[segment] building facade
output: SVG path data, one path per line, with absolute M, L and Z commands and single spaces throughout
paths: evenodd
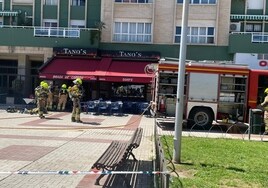
M 110 58 L 114 61 L 139 61 L 155 62 L 161 58 L 178 58 L 180 45 L 183 0 L 166 0 L 165 2 L 157 0 L 26 0 L 0 0 L 0 93 L 1 103 L 5 102 L 4 97 L 9 96 L 17 96 L 26 97 L 32 93 L 34 87 L 39 83 L 40 79 L 48 79 L 44 77 L 40 77 L 40 67 L 47 62 L 53 62 L 53 58 L 57 59 L 61 56 L 76 58 L 70 69 L 74 68 L 76 60 L 87 57 L 89 61 L 106 58 Z M 239 64 L 249 59 L 266 68 L 266 53 L 268 49 L 267 43 L 268 39 L 267 34 L 268 6 L 266 0 L 189 0 L 188 32 L 187 43 L 187 60 L 233 60 Z M 127 85 L 127 78 L 121 84 L 120 79 L 115 82 L 101 77 L 94 80 L 88 80 L 89 88 L 94 87 L 94 93 L 104 86 L 94 86 L 101 82 L 108 86 L 103 89 L 108 93 L 112 85 Z M 60 49 L 70 49 L 69 52 L 80 51 L 94 51 L 91 55 L 75 54 L 71 53 L 67 54 L 58 53 Z M 53 78 L 60 84 L 63 77 L 62 73 L 55 72 L 54 75 L 61 75 L 57 78 Z M 65 80 L 73 78 L 66 76 Z M 150 88 L 150 83 L 145 87 Z M 149 93 L 146 99 L 150 98 Z M 96 94 L 97 98 L 101 94 Z

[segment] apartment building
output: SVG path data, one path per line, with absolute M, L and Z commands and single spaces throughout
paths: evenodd
M 144 68 L 148 64 L 157 62 L 161 58 L 178 58 L 180 46 L 183 0 L 50 0 L 0 0 L 0 26 L 0 71 L 0 83 L 1 93 L 18 93 L 26 96 L 30 94 L 40 79 L 54 80 L 58 83 L 67 82 L 77 76 L 84 77 L 90 91 L 90 98 L 103 96 L 112 97 L 110 93 L 120 86 L 138 88 L 145 91 L 145 99 L 149 99 L 150 81 L 144 73 Z M 257 63 L 261 61 L 262 68 L 266 66 L 267 37 L 266 33 L 268 16 L 266 0 L 189 0 L 188 32 L 187 43 L 187 60 L 233 60 L 237 63 L 242 63 L 250 59 Z M 89 61 L 91 68 L 80 71 L 84 61 Z M 128 72 L 130 66 L 132 70 L 140 70 L 137 72 Z M 114 71 L 119 72 L 115 77 Z
M 55 53 L 53 49 L 58 47 L 71 49 L 74 48 L 97 48 L 98 44 L 98 39 L 95 43 L 96 35 L 96 27 L 100 20 L 100 2 L 96 0 L 91 1 L 81 0 L 6 0 L 0 0 L 0 77 L 1 104 L 5 102 L 5 96 L 15 96 L 15 101 L 18 96 L 26 97 L 33 93 L 33 89 L 39 84 L 39 74 L 38 69 L 47 61 L 53 57 Z

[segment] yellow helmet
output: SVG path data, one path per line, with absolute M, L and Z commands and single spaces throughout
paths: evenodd
M 82 79 L 80 78 L 78 78 L 74 80 L 73 83 L 76 84 L 82 85 Z
M 268 94 L 268 88 L 266 88 L 264 92 L 264 93 Z
M 44 89 L 48 89 L 49 86 L 48 83 L 44 82 L 42 85 L 42 86 Z
M 66 83 L 65 85 L 64 83 L 61 87 L 64 89 L 68 88 L 67 87 Z
M 44 83 L 47 83 L 45 81 L 41 81 L 40 84 L 41 87 Z

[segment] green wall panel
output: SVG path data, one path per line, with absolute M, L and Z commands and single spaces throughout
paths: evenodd
M 72 20 L 85 20 L 85 7 L 83 6 L 71 6 L 71 16 L 70 16 Z
M 264 53 L 266 54 L 268 50 L 268 45 L 265 43 L 252 43 L 251 40 L 251 36 L 250 34 L 244 35 L 236 35 L 234 34 L 229 36 L 229 53 L 238 53 L 236 52 L 243 53 Z
M 34 29 L 12 28 L 0 28 L 0 46 L 21 46 L 42 47 L 67 47 L 72 48 L 70 47 L 77 48 L 98 48 L 98 44 L 97 42 L 91 43 L 91 36 L 90 31 L 84 31 L 86 30 L 81 31 L 80 36 L 80 38 L 67 38 L 45 37 L 34 37 Z
M 245 1 L 243 0 L 232 0 L 231 3 L 231 14 L 245 14 Z
M 44 5 L 43 8 L 43 18 L 46 19 L 57 19 L 57 8 L 59 7 L 52 5 Z
M 107 50 L 117 50 L 138 51 L 156 51 L 161 53 L 161 57 L 178 58 L 179 58 L 180 45 L 155 45 L 147 44 L 149 45 L 143 44 L 117 44 L 105 43 L 101 43 L 100 45 L 100 49 Z M 228 53 L 228 47 L 226 46 L 221 47 L 209 46 L 198 46 L 188 45 L 187 48 L 187 52 L 186 59 L 193 60 L 232 60 L 232 55 Z
M 263 15 L 263 10 L 258 10 L 248 9 L 247 12 L 248 15 Z
M 68 5 L 69 1 L 60 1 L 59 20 L 59 27 L 68 27 L 68 13 L 69 9 L 68 11 L 69 3 Z
M 10 4 L 10 0 L 4 0 L 4 10 L 11 10 Z
M 34 11 L 35 15 L 34 20 L 34 26 L 41 26 L 41 17 L 42 19 L 41 15 L 42 17 L 41 12 L 41 5 L 42 7 L 41 2 L 41 0 L 35 0 L 35 4 Z
M 87 27 L 89 28 L 93 28 L 97 26 L 95 25 L 99 22 L 100 22 L 101 6 L 101 1 L 99 0 L 88 0 L 88 6 L 87 19 L 88 17 L 87 22 Z

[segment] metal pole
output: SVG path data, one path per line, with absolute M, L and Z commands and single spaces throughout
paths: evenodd
M 184 94 L 185 66 L 186 54 L 186 50 L 188 23 L 189 0 L 184 0 L 183 4 L 182 21 L 182 25 L 181 40 L 180 47 L 178 76 L 176 102 L 175 126 L 174 145 L 173 160 L 176 164 L 181 162 L 181 156 L 180 158 L 181 152 L 181 142 L 182 130 L 183 116 L 184 108 L 183 110 L 184 102 Z
M 249 109 L 249 121 L 248 134 L 248 138 L 249 142 L 251 138 L 251 131 L 253 123 L 252 122 L 252 109 Z

